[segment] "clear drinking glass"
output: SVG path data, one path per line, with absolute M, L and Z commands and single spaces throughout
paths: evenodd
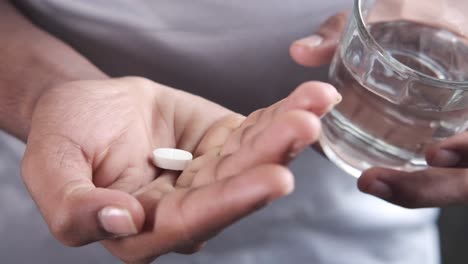
M 352 175 L 359 176 L 362 171 L 370 167 L 379 166 L 410 171 L 427 167 L 423 153 L 429 145 L 466 130 L 468 125 L 468 0 L 355 0 L 354 10 L 350 17 L 330 69 L 330 79 L 344 98 L 342 103 L 323 119 L 323 134 L 320 141 L 325 154 L 339 166 Z

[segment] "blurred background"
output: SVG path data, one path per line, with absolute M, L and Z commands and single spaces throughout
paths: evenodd
M 0 243 L 0 263 L 114 263 L 119 262 L 98 244 L 91 245 L 79 248 L 68 248 L 61 245 L 51 236 L 35 205 L 21 181 L 19 168 L 24 149 L 23 144 L 5 134 L 0 132 L 0 234 L 4 240 Z M 444 264 L 466 263 L 468 259 L 468 252 L 465 248 L 468 244 L 468 209 L 456 207 L 443 210 L 440 220 L 442 260 Z M 267 234 L 262 234 L 258 237 L 250 236 L 247 242 L 248 231 L 240 234 L 237 227 L 241 226 L 246 230 L 261 230 L 263 226 L 242 221 L 224 232 L 207 246 L 214 252 L 228 252 L 235 256 L 236 264 L 260 263 L 270 263 L 265 261 L 256 261 L 252 254 L 235 252 L 226 241 L 225 237 L 236 237 L 233 241 L 249 246 L 252 252 L 259 251 L 272 252 L 276 249 L 266 247 L 264 242 L 272 237 Z M 196 260 L 186 256 L 172 254 L 159 258 L 157 263 L 167 264 L 194 263 L 207 264 L 218 263 L 220 259 L 209 255 L 202 252 Z M 108 69 L 112 69 L 117 62 L 113 60 L 107 60 L 106 52 L 110 53 L 115 52 L 107 46 L 103 49 L 98 40 L 94 45 L 84 46 L 84 50 L 95 54 Z M 283 201 L 279 201 L 264 209 L 273 214 L 287 214 Z M 152 64 L 146 65 L 137 60 L 131 67 L 121 68 L 126 71 L 130 68 L 136 72 L 144 72 L 149 69 L 156 72 Z M 304 252 L 302 256 L 297 256 L 293 259 L 283 256 L 291 263 L 309 263 L 308 258 L 312 252 Z M 335 10 L 331 7 L 318 16 L 308 16 L 304 18 L 308 23 L 311 18 L 317 21 L 322 21 Z M 292 247 L 301 243 L 299 233 L 297 241 L 286 240 L 283 235 L 281 238 Z M 297 186 L 308 199 L 311 194 L 308 190 L 308 186 Z M 314 166 L 327 166 L 327 161 L 323 159 L 316 160 Z M 271 92 L 261 94 L 272 98 L 284 96 L 283 94 L 275 94 Z M 297 33 L 305 31 L 297 29 L 297 32 L 291 31 L 291 39 L 295 39 Z M 302 71 L 305 77 L 310 75 L 306 70 L 297 67 L 295 71 Z M 299 196 L 297 192 L 286 198 L 290 201 Z M 325 168 L 317 168 L 319 173 L 327 173 Z M 116 71 L 111 72 L 118 77 L 123 73 Z M 255 104 L 257 99 L 252 95 L 251 104 Z M 349 0 L 335 1 L 350 4 Z M 226 96 L 223 89 L 218 96 Z M 283 45 L 288 46 L 290 41 L 284 41 Z M 221 258 L 222 263 L 227 264 L 227 260 Z M 289 55 L 285 53 L 285 59 L 289 59 Z M 325 79 L 326 71 L 321 75 Z M 283 72 L 274 75 L 282 76 Z M 289 80 L 294 83 L 300 80 Z M 130 64 L 134 61 L 124 61 Z M 323 0 L 324 6 L 328 2 Z M 257 212 L 257 216 L 264 212 Z M 231 97 L 237 102 L 237 98 Z M 130 39 L 132 45 L 134 40 Z M 335 252 L 326 252 L 332 254 Z
M 468 242 L 468 208 L 464 207 L 452 207 L 441 210 L 443 211 L 439 220 L 439 225 L 441 241 L 442 259 L 444 264 L 450 264 L 467 263 L 468 259 L 468 252 L 467 248 Z
M 51 236 L 47 228 L 24 186 L 21 180 L 19 166 L 24 148 L 23 144 L 3 133 L 0 133 L 0 233 L 2 239 L 0 250 L 0 263 L 68 263 L 72 264 L 79 263 L 114 263 L 118 262 L 115 258 L 105 251 L 99 244 L 95 244 L 79 248 L 68 248 L 61 245 Z M 454 207 L 443 210 L 440 220 L 442 260 L 444 264 L 450 264 L 467 263 L 468 257 L 467 247 L 468 243 L 468 209 L 459 207 Z M 158 259 L 157 263 L 193 263 L 189 256 L 171 254 Z M 222 244 L 222 238 L 214 242 L 210 242 L 208 246 L 213 246 L 221 250 L 228 250 L 230 245 Z M 255 263 L 245 255 L 239 255 L 239 264 L 248 263 Z M 234 236 L 235 231 L 227 229 L 221 236 Z M 262 246 L 261 240 L 252 247 L 252 251 L 259 250 Z

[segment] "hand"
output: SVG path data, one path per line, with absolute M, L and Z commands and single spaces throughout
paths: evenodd
M 348 16 L 348 12 L 341 12 L 327 19 L 320 27 L 317 33 L 308 37 L 295 41 L 290 47 L 290 54 L 297 64 L 307 67 L 318 67 L 330 63 L 333 57 L 341 36 L 341 33 L 344 29 Z M 317 143 L 312 146 L 316 151 L 325 156 L 319 143 Z
M 468 131 L 434 145 L 429 148 L 426 153 L 426 160 L 431 167 L 425 170 L 410 172 L 399 171 L 381 168 L 374 168 L 364 172 L 359 180 L 358 185 L 362 191 L 376 196 L 395 204 L 410 208 L 435 207 L 454 205 L 462 205 L 468 203 Z
M 308 67 L 316 67 L 330 63 L 333 57 L 341 36 L 341 33 L 344 29 L 348 16 L 348 12 L 342 12 L 327 19 L 320 27 L 317 33 L 313 35 L 294 42 L 290 48 L 290 56 L 299 64 Z
M 373 168 L 364 172 L 358 181 L 358 187 L 362 191 L 381 198 L 395 204 L 410 208 L 431 207 L 464 204 L 468 204 L 468 131 L 431 147 L 427 150 L 426 159 L 431 168 L 414 172 L 408 172 L 379 168 Z M 341 13 L 325 21 L 316 35 L 297 41 L 291 45 L 290 53 L 297 63 L 306 66 L 314 67 L 329 63 L 334 53 L 346 21 L 347 13 Z
M 325 114 L 339 99 L 339 95 L 331 85 L 314 82 L 303 84 L 287 98 L 272 106 L 255 112 L 246 118 L 199 97 L 166 87 L 141 78 L 128 77 L 101 81 L 83 81 L 67 83 L 46 91 L 40 98 L 35 106 L 22 169 L 23 179 L 52 232 L 64 244 L 76 246 L 99 240 L 109 239 L 101 243 L 113 254 L 126 262 L 145 263 L 162 254 L 173 251 L 188 253 L 198 250 L 204 242 L 234 222 L 293 190 L 293 177 L 286 165 L 296 154 L 316 140 L 320 132 L 319 116 Z M 181 173 L 157 169 L 151 163 L 151 153 L 155 147 L 175 147 L 194 152 L 195 160 Z

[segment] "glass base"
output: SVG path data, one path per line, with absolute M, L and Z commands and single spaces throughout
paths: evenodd
M 395 147 L 384 144 L 378 140 L 371 137 L 347 122 L 347 119 L 342 119 L 340 114 L 335 111 L 334 111 L 322 119 L 323 127 L 323 132 L 319 141 L 324 153 L 330 160 L 347 173 L 355 177 L 360 177 L 363 171 L 373 167 L 382 167 L 407 171 L 412 171 L 424 169 L 427 165 L 423 157 L 412 156 L 403 150 L 396 149 Z
M 334 151 L 326 136 L 322 134 L 319 141 L 320 141 L 320 145 L 324 154 L 328 157 L 327 158 L 344 171 L 350 175 L 359 178 L 362 173 L 365 169 L 369 168 L 371 166 L 362 166 L 356 167 L 350 164 L 352 163 L 347 159 L 348 160 L 346 160 L 342 158 L 339 154 Z

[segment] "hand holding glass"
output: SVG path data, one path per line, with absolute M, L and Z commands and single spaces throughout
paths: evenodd
M 424 156 L 425 150 L 429 145 L 465 131 L 468 127 L 468 18 L 463 11 L 468 11 L 468 1 L 460 0 L 428 0 L 424 1 L 404 0 L 355 0 L 355 6 L 331 66 L 330 79 L 343 96 L 343 102 L 323 119 L 324 126 L 321 141 L 322 148 L 328 157 L 339 166 L 352 175 L 359 176 L 363 170 L 377 166 L 410 171 L 425 168 L 426 164 Z

